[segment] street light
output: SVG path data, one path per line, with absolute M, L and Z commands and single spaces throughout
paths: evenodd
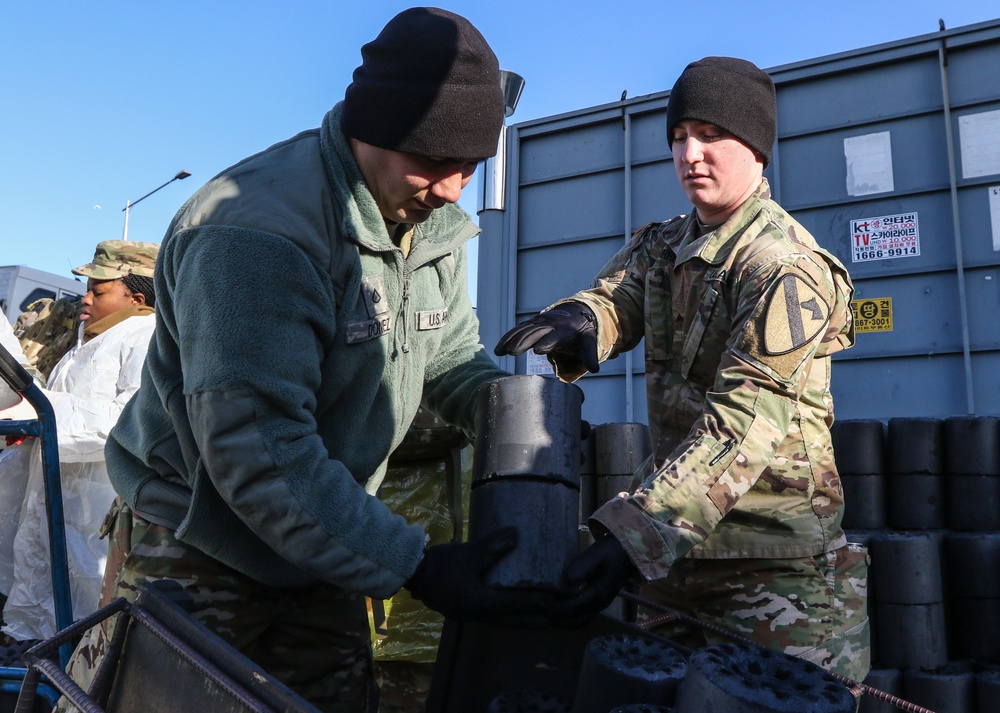
M 128 241 L 128 224 L 130 209 L 133 206 L 176 180 L 183 180 L 192 174 L 186 170 L 181 170 L 172 178 L 160 186 L 134 201 L 127 201 L 123 211 L 125 214 L 125 218 L 122 241 Z
M 504 123 L 501 128 L 496 155 L 484 161 L 479 198 L 478 213 L 487 210 L 505 210 L 505 186 L 507 175 L 506 155 L 508 126 Z M 511 117 L 515 110 L 526 81 L 514 71 L 500 70 L 500 79 L 505 105 L 505 118 Z
M 512 116 L 518 103 L 526 81 L 521 76 L 514 72 L 507 70 L 500 70 L 500 77 L 501 84 L 504 95 L 505 107 L 505 119 Z

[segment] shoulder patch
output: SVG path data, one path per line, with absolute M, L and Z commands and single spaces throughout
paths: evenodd
M 825 326 L 829 318 L 830 306 L 817 290 L 800 277 L 787 273 L 774 287 L 768 299 L 765 312 L 764 349 L 768 355 L 781 355 L 789 353 L 810 342 Z

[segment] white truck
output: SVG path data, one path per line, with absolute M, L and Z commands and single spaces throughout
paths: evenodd
M 28 305 L 39 299 L 47 297 L 55 299 L 62 297 L 80 297 L 86 292 L 86 282 L 24 266 L 0 266 L 0 309 L 12 324 L 22 312 L 26 310 Z

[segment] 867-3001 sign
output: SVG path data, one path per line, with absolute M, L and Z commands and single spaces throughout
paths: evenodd
M 865 218 L 851 221 L 852 262 L 860 262 L 884 259 L 918 256 L 920 252 L 918 214 L 913 213 Z

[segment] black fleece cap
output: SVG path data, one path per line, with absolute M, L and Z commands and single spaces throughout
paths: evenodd
M 361 48 L 363 63 L 354 71 L 352 84 L 347 87 L 341 117 L 341 128 L 345 135 L 380 148 L 426 156 L 467 159 L 482 159 L 495 155 L 504 115 L 504 101 L 497 58 L 479 31 L 465 18 L 443 9 L 423 7 L 408 9 L 398 14 L 385 26 L 376 39 Z
M 761 155 L 766 167 L 769 163 L 776 136 L 776 97 L 774 83 L 769 75 L 749 61 L 728 57 L 707 57 L 688 65 L 677 80 L 669 96 L 667 111 L 667 139 L 672 143 L 672 130 L 682 120 L 694 120 L 714 124 L 735 136 Z

